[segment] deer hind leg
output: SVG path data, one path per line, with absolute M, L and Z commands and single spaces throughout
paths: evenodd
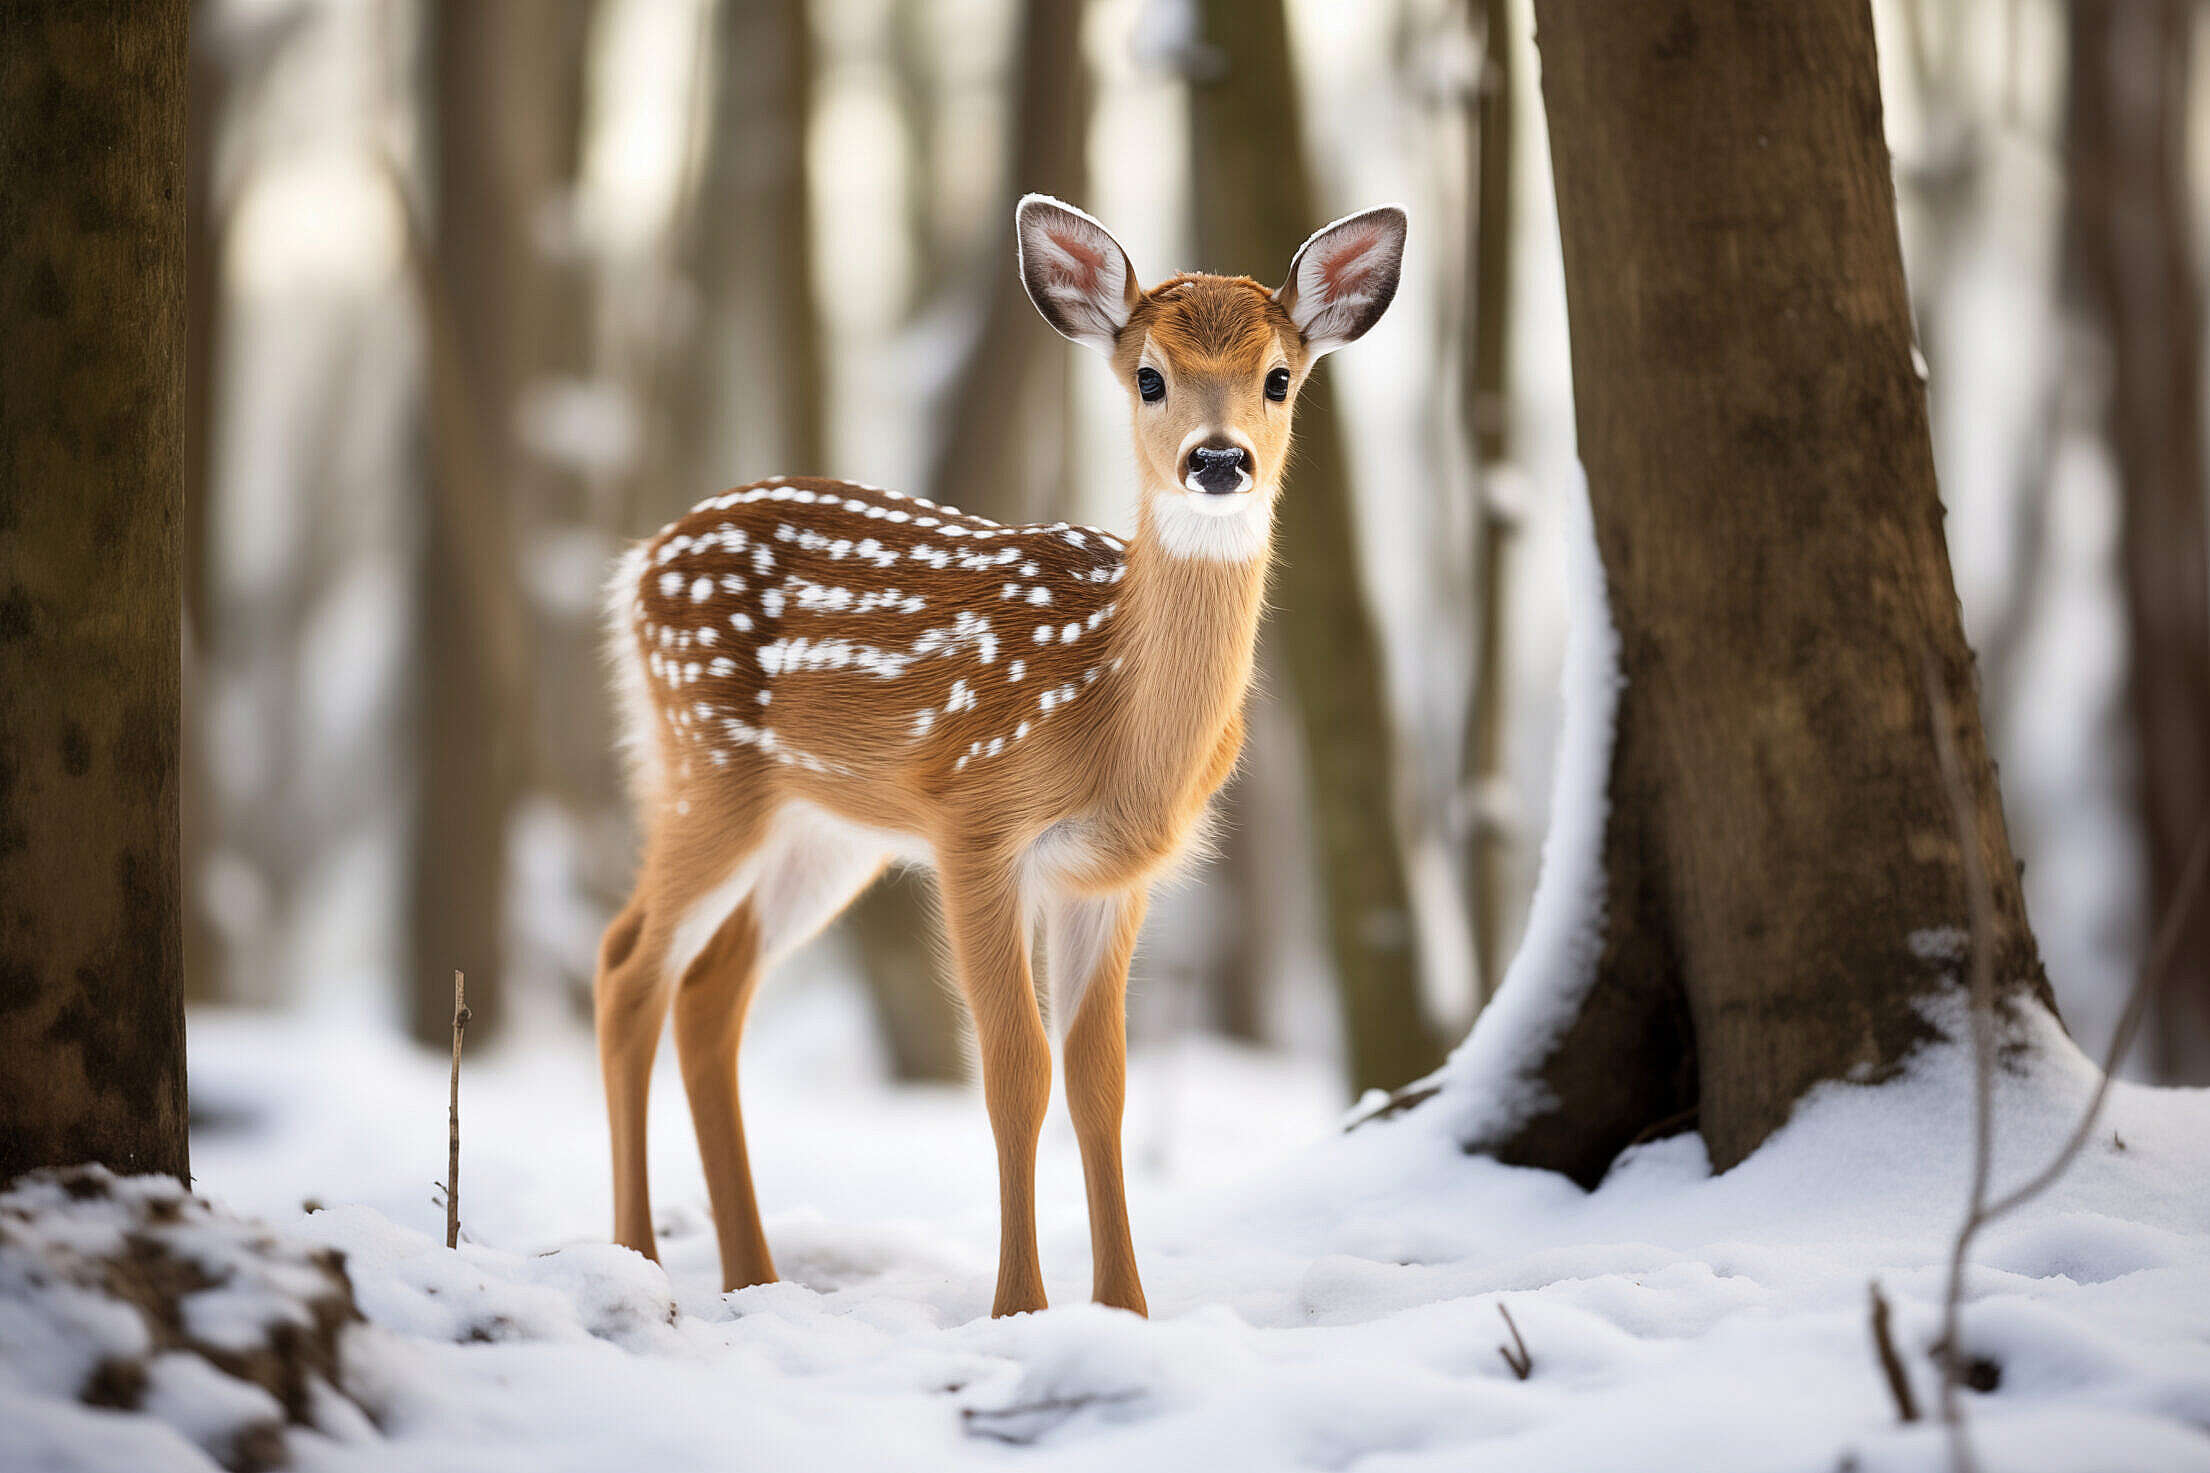
M 674 1004 L 675 1040 L 714 1217 L 724 1292 L 774 1280 L 777 1276 L 760 1221 L 739 1102 L 736 1062 L 746 1012 L 761 975 L 758 916 L 752 898 L 735 906 L 681 976 Z
M 1037 1144 L 1050 1092 L 1050 1048 L 1037 1004 L 1029 963 L 1028 925 L 1017 882 L 1011 872 L 947 862 L 941 875 L 945 921 L 959 980 L 975 1024 L 982 1059 L 985 1097 L 997 1148 L 1001 1205 L 1000 1260 L 992 1314 L 1000 1316 L 1043 1309 L 1046 1303 L 1036 1243 L 1034 1181 Z
M 667 1007 L 667 986 L 661 960 L 667 944 L 666 928 L 646 905 L 646 887 L 642 886 L 608 928 L 602 940 L 594 989 L 596 1031 L 610 1126 L 616 1242 L 656 1259 L 647 1174 L 646 1124 L 651 1069 Z
M 657 1259 L 647 1172 L 647 1126 L 650 1078 L 676 975 L 688 967 L 748 889 L 765 815 L 746 814 L 733 824 L 722 814 L 711 833 L 681 826 L 665 811 L 655 817 L 635 893 L 604 934 L 594 988 L 596 1031 L 608 1111 L 612 1151 L 615 1241 Z M 712 873 L 697 862 L 700 855 L 731 856 L 720 883 L 701 895 L 701 885 Z
M 1054 1014 L 1069 1018 L 1063 1051 L 1067 1097 L 1083 1163 L 1093 1253 L 1093 1297 L 1098 1303 L 1148 1314 L 1134 1254 L 1126 1204 L 1121 1141 L 1126 1069 L 1125 996 L 1128 970 L 1147 901 L 1142 891 L 1112 895 L 1060 897 L 1047 910 L 1046 957 L 1054 988 Z
M 835 828 L 791 814 L 778 822 L 747 875 L 751 892 L 727 911 L 710 938 L 683 971 L 674 1004 L 676 1042 L 715 1219 L 725 1292 L 775 1280 L 776 1273 L 760 1220 L 740 1107 L 738 1056 L 749 1003 L 765 970 L 827 923 L 881 869 L 883 855 L 845 839 Z

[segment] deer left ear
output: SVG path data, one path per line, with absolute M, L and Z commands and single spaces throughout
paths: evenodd
M 1071 206 L 1042 195 L 1030 194 L 1021 200 L 1016 213 L 1016 235 L 1020 274 L 1030 299 L 1051 326 L 1065 337 L 1109 355 L 1142 295 L 1124 249 L 1097 220 Z
M 1408 223 L 1403 209 L 1386 205 L 1344 218 L 1315 232 L 1296 253 L 1285 282 L 1274 294 L 1304 336 L 1308 350 L 1315 358 L 1358 339 L 1378 321 L 1394 297 L 1398 284 Z

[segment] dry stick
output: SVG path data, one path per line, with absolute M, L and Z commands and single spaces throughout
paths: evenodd
M 1871 1330 L 1880 1365 L 1897 1408 L 1900 1422 L 1913 1423 L 1919 1419 L 1919 1413 L 1904 1366 L 1893 1342 L 1890 1325 L 1890 1308 L 1877 1279 L 1870 1281 Z
M 446 1184 L 446 1246 L 450 1249 L 457 1247 L 459 1232 L 458 1184 L 460 1145 L 458 1106 L 460 1068 L 463 1034 L 472 1014 L 465 1004 L 463 973 L 457 969 L 454 973 L 454 1002 L 449 1100 L 448 1178 Z
M 2184 930 L 2184 924 L 2210 872 L 2210 820 L 2200 826 L 2186 866 L 2161 919 L 2151 950 L 2134 982 L 2126 1007 L 2106 1050 L 2101 1077 L 2073 1133 L 2039 1173 L 1991 1204 L 1986 1201 L 1992 1126 L 1992 1057 L 1991 898 L 1975 844 L 1971 803 L 1954 745 L 1948 709 L 1929 653 L 1925 673 L 1937 749 L 1957 819 L 1973 913 L 1973 1035 L 1975 1059 L 1975 1160 L 1970 1209 L 1953 1246 L 1942 1333 L 1942 1417 L 1950 1429 L 1954 1465 L 1967 1473 L 1976 1467 L 1954 1395 L 1963 1361 L 1958 1326 L 1964 1266 L 1972 1237 L 1988 1223 L 2017 1209 L 2053 1185 L 2070 1166 L 2094 1130 L 2117 1069 L 2140 1026 Z
M 1956 828 L 1971 918 L 1970 1021 L 1974 1074 L 1974 1125 L 1971 1182 L 1966 1215 L 1953 1243 L 1943 1317 L 1940 1413 L 1951 1432 L 1953 1462 L 1966 1473 L 1975 1466 L 1963 1429 L 1957 1398 L 1961 1360 L 1959 1326 L 1964 1265 L 1972 1238 L 1984 1221 L 1992 1148 L 1993 995 L 1992 958 L 1993 902 L 1980 850 L 1976 810 L 1955 743 L 1952 712 L 1943 690 L 1934 656 L 1928 650 L 1922 660 L 1934 741 Z
M 1517 1348 L 1516 1356 L 1511 1347 L 1499 1346 L 1497 1351 L 1519 1380 L 1527 1380 L 1531 1372 L 1532 1359 L 1523 1339 L 1505 1304 L 1499 1299 L 1497 1306 Z

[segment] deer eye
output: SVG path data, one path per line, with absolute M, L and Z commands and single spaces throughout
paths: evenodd
M 1292 376 L 1286 368 L 1276 368 L 1267 375 L 1264 385 L 1264 391 L 1267 398 L 1274 402 L 1284 402 L 1288 396 Z
M 1137 369 L 1136 380 L 1139 394 L 1144 402 L 1158 402 L 1165 397 L 1166 387 L 1162 375 L 1156 370 L 1147 366 Z

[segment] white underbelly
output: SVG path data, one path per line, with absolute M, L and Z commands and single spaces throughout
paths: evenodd
M 885 863 L 933 866 L 933 848 L 917 836 L 855 823 L 806 800 L 790 800 L 778 809 L 761 844 L 737 861 L 726 876 L 690 906 L 676 926 L 665 966 L 670 981 L 678 981 L 735 909 L 749 899 L 753 904 L 759 930 L 759 966 L 771 967 L 812 936 L 847 905 Z

